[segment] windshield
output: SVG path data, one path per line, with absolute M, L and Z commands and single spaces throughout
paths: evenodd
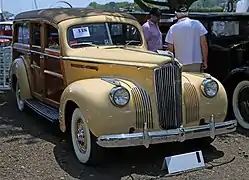
M 121 45 L 126 45 L 126 44 L 139 46 L 143 44 L 142 43 L 141 35 L 136 27 L 130 24 L 122 23 L 92 23 L 88 24 L 82 24 L 73 26 L 68 29 L 68 42 L 71 48 L 76 48 L 88 45 L 93 46 L 95 45 L 100 46 Z
M 239 33 L 239 29 L 241 28 L 239 22 L 240 21 L 214 21 L 211 28 L 212 29 L 212 33 L 215 34 L 215 35 L 220 37 L 221 36 L 237 36 L 241 33 Z

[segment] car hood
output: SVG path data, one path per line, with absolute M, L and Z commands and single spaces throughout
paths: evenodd
M 168 62 L 173 60 L 173 58 L 169 56 L 164 56 L 147 50 L 135 48 L 109 47 L 111 48 L 105 47 L 107 48 L 97 47 L 89 47 L 85 48 L 79 48 L 68 51 L 66 54 L 71 58 L 81 59 L 85 61 L 92 61 L 102 63 L 106 63 L 106 62 L 110 63 L 121 64 L 133 65 L 142 66 L 160 66 Z

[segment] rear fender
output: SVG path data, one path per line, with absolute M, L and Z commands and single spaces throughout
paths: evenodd
M 17 79 L 19 83 L 19 86 L 21 90 L 21 94 L 20 95 L 22 100 L 27 99 L 28 99 L 32 98 L 31 93 L 30 86 L 28 78 L 27 69 L 26 71 L 26 66 L 25 66 L 23 57 L 18 57 L 20 58 L 15 59 L 12 64 L 10 68 L 10 74 L 9 72 L 11 79 L 11 87 L 13 91 L 15 88 L 15 83 L 16 83 L 13 78 L 14 75 Z

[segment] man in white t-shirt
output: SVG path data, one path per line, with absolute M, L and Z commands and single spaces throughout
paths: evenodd
M 174 53 L 175 57 L 179 62 L 183 64 L 183 71 L 200 72 L 201 69 L 206 69 L 207 67 L 208 48 L 206 38 L 207 31 L 200 21 L 191 19 L 188 16 L 188 9 L 186 6 L 182 6 L 177 9 L 175 13 L 178 20 L 175 24 L 171 26 L 166 36 L 165 41 L 168 46 L 168 50 Z

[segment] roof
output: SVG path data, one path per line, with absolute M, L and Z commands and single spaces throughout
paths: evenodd
M 0 24 L 3 25 L 12 25 L 13 23 L 13 21 L 0 21 Z
M 98 9 L 86 8 L 50 8 L 48 9 L 43 9 L 28 11 L 20 13 L 15 16 L 14 21 L 16 20 L 29 19 L 35 19 L 40 18 L 45 19 L 53 23 L 57 24 L 65 20 L 67 20 L 80 17 L 86 17 L 104 15 L 111 16 L 128 18 L 136 20 L 133 16 L 129 14 L 116 11 L 111 11 Z

